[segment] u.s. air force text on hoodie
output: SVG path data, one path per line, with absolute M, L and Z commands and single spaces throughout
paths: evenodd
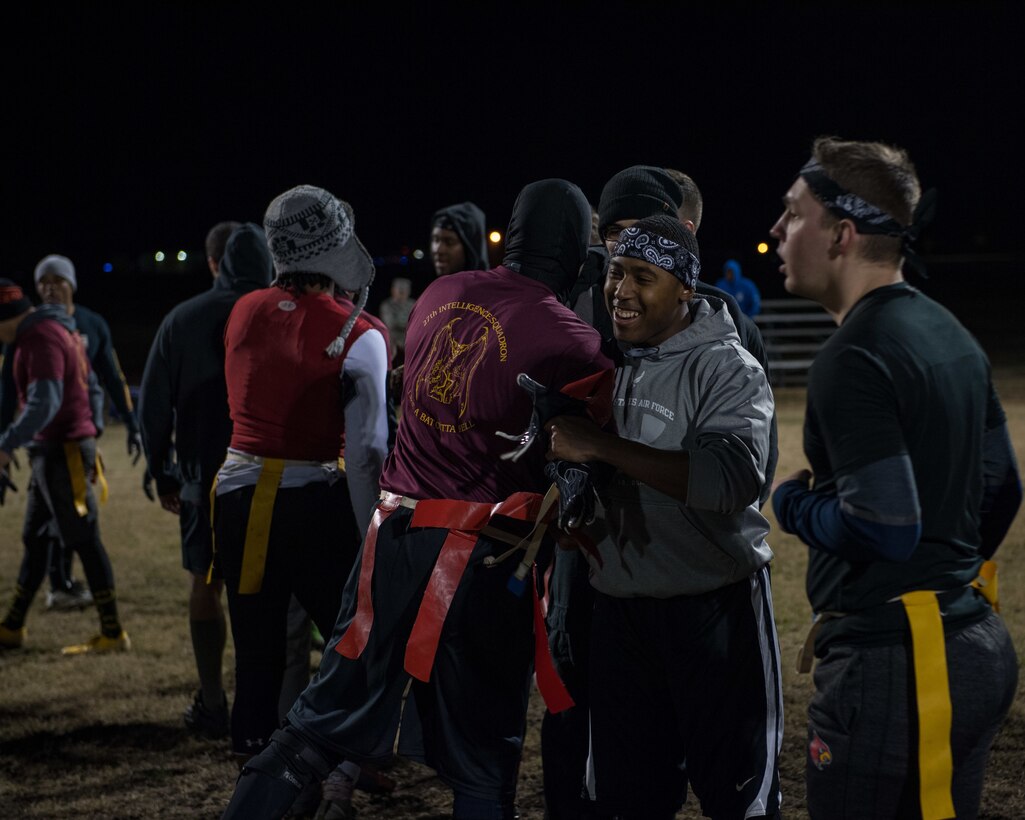
M 722 301 L 711 297 L 696 297 L 690 302 L 690 325 L 655 348 L 626 350 L 623 367 L 617 369 L 613 414 L 619 436 L 662 450 L 687 450 L 691 456 L 687 502 L 680 502 L 618 471 L 602 495 L 604 511 L 588 533 L 597 544 L 601 561 L 591 558 L 593 587 L 614 597 L 666 597 L 701 594 L 747 578 L 774 557 L 765 539 L 770 527 L 757 506 L 768 457 L 773 398 L 762 368 L 740 343 L 736 328 Z

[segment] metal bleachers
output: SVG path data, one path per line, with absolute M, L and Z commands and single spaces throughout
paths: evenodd
M 808 370 L 818 350 L 834 331 L 836 327 L 830 315 L 817 303 L 802 298 L 762 299 L 761 312 L 753 318 L 761 332 L 769 364 L 770 379 L 773 386 L 799 385 L 806 383 Z

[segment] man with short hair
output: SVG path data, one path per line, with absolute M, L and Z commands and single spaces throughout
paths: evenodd
M 431 257 L 436 276 L 439 277 L 466 270 L 484 270 L 490 267 L 488 260 L 485 215 L 475 203 L 467 201 L 440 209 L 433 214 L 430 241 Z
M 244 294 L 268 285 L 272 277 L 272 263 L 263 232 L 257 225 L 221 221 L 207 235 L 208 264 L 214 278 L 210 289 L 174 307 L 162 321 L 152 344 L 141 383 L 139 414 L 149 473 L 154 477 L 161 506 L 179 518 L 183 566 L 190 575 L 189 614 L 190 634 L 200 685 L 183 716 L 186 726 L 198 734 L 219 739 L 229 733 L 229 714 L 222 682 L 222 661 L 226 638 L 226 622 L 221 601 L 222 579 L 208 576 L 213 554 L 209 493 L 231 437 L 224 369 L 224 326 L 235 302 Z
M 639 220 L 621 231 L 612 251 L 604 291 L 615 334 L 624 351 L 624 365 L 617 369 L 612 417 L 617 433 L 606 432 L 586 419 L 559 416 L 550 422 L 550 459 L 611 465 L 617 472 L 601 493 L 604 511 L 580 541 L 598 545 L 586 550 L 595 594 L 590 635 L 589 699 L 594 792 L 598 817 L 670 820 L 682 804 L 690 780 L 705 816 L 719 818 L 779 817 L 778 759 L 783 723 L 779 657 L 769 582 L 768 521 L 759 513 L 759 494 L 765 478 L 774 400 L 760 365 L 743 347 L 722 300 L 695 294 L 700 269 L 697 241 L 672 211 Z
M 985 353 L 951 313 L 905 282 L 902 269 L 931 208 L 905 151 L 879 143 L 820 138 L 785 196 L 783 214 L 772 227 L 787 291 L 822 304 L 839 326 L 817 355 L 809 376 L 804 443 L 809 466 L 777 481 L 772 500 L 780 526 L 809 545 L 807 589 L 816 620 L 802 655 L 800 671 L 811 671 L 811 647 L 818 658 L 809 710 L 807 776 L 809 814 L 814 818 L 913 817 L 940 818 L 977 816 L 989 749 L 1014 697 L 1019 669 L 1011 639 L 995 608 L 995 577 L 985 563 L 999 546 L 1021 502 L 1021 485 L 1003 411 L 995 393 Z
M 510 459 L 507 441 L 498 434 L 531 418 L 531 400 L 520 373 L 556 391 L 609 368 L 595 332 L 563 305 L 584 258 L 590 222 L 588 203 L 576 185 L 552 178 L 525 186 L 513 207 L 503 264 L 491 270 L 466 271 L 434 280 L 416 302 L 409 327 L 402 416 L 395 446 L 382 474 L 382 496 L 361 552 L 360 571 L 350 575 L 334 635 L 327 644 L 319 672 L 266 750 L 245 767 L 224 818 L 281 817 L 306 781 L 326 774 L 339 757 L 346 756 L 332 800 L 342 809 L 362 763 L 391 756 L 396 716 L 407 682 L 423 731 L 424 759 L 454 791 L 453 818 L 511 820 L 516 814 L 515 797 L 535 647 L 535 608 L 529 576 L 517 576 L 509 557 L 531 523 L 544 515 L 541 494 L 547 487 L 542 450 L 529 447 Z M 506 587 L 526 580 L 527 593 L 517 596 Z
M 696 235 L 701 223 L 703 212 L 703 197 L 693 178 L 677 169 L 665 168 L 666 173 L 680 186 L 682 198 L 677 213 L 680 223 L 687 227 Z
M 51 552 L 49 529 L 52 521 L 64 549 L 79 553 L 92 596 L 100 616 L 100 633 L 85 643 L 64 647 L 64 655 L 93 654 L 128 650 L 131 644 L 118 616 L 112 567 L 99 535 L 97 502 L 92 486 L 101 470 L 95 443 L 102 412 L 102 398 L 86 357 L 84 343 L 62 304 L 46 304 L 34 309 L 19 287 L 8 279 L 0 279 L 0 341 L 11 349 L 11 369 L 20 409 L 16 419 L 0 433 L 0 473 L 6 473 L 15 449 L 24 446 L 28 452 L 31 471 L 22 537 L 25 549 L 14 598 L 0 626 L 0 648 L 22 647 L 26 636 L 25 620 L 33 599 L 46 574 Z
M 214 279 L 219 275 L 220 265 L 228 239 L 235 230 L 240 227 L 242 223 L 232 220 L 226 220 L 218 223 L 211 227 L 205 239 L 205 248 L 207 265 Z

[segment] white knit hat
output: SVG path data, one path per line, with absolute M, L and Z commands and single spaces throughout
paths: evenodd
M 34 272 L 34 280 L 37 286 L 43 275 L 54 274 L 66 280 L 70 283 L 73 292 L 77 290 L 77 283 L 74 266 L 70 259 L 64 256 L 54 254 L 44 257 L 37 265 Z

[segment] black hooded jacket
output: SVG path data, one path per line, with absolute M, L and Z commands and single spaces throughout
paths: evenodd
M 150 350 L 141 385 L 139 419 L 149 467 L 161 496 L 181 489 L 182 499 L 197 502 L 207 494 L 229 444 L 231 432 L 224 368 L 224 328 L 236 300 L 245 293 L 269 286 L 274 268 L 262 228 L 248 222 L 231 233 L 212 288 L 176 306 L 162 321 Z
M 440 209 L 434 213 L 432 220 L 432 228 L 441 222 L 444 226 L 450 223 L 463 244 L 465 256 L 464 270 L 485 270 L 490 267 L 486 240 L 486 225 L 484 212 L 472 202 L 463 202 Z
M 561 179 L 548 179 L 532 183 L 523 188 L 514 204 L 507 232 L 504 266 L 547 285 L 562 303 L 566 304 L 586 255 L 591 226 L 590 206 L 582 192 L 576 185 Z

